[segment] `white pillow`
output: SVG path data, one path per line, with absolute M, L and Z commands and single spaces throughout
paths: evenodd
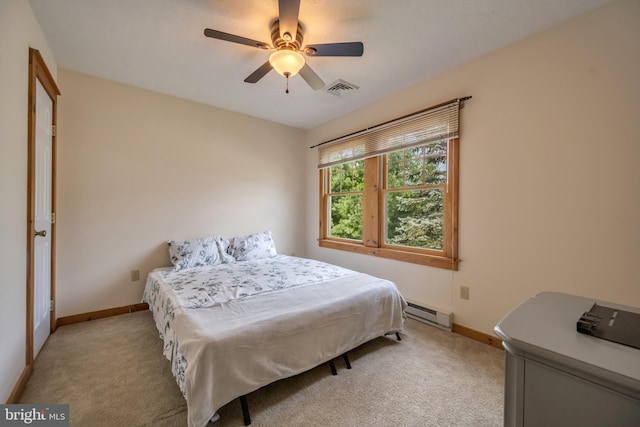
M 169 241 L 168 244 L 170 259 L 173 264 L 176 271 L 183 270 L 183 269 L 213 265 L 234 261 L 233 257 L 226 253 L 229 242 L 219 237 L 211 236 L 188 240 L 174 241 Z
M 229 254 L 228 250 L 230 243 L 228 240 L 218 237 L 216 237 L 216 242 L 219 251 L 220 257 L 223 263 L 231 263 L 236 261 L 234 257 Z
M 273 239 L 270 231 L 263 232 L 241 237 L 235 237 L 231 239 L 229 249 L 228 251 L 235 260 L 240 261 L 253 260 L 272 257 L 277 255 L 277 253 Z

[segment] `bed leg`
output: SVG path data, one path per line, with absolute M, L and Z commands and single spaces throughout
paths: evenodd
M 247 402 L 246 397 L 246 395 L 244 395 L 239 397 L 242 410 L 244 425 L 244 426 L 248 426 L 251 424 L 251 420 L 250 416 Z
M 347 369 L 351 369 L 351 365 L 346 352 L 342 356 L 343 358 Z
M 329 365 L 331 369 L 332 375 L 337 375 L 337 373 L 335 365 L 332 359 L 331 361 L 330 359 L 329 364 Z
M 396 336 L 398 341 L 401 341 L 402 339 L 398 332 L 396 332 Z

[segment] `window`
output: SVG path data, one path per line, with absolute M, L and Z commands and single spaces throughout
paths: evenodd
M 330 142 L 320 148 L 320 246 L 448 269 L 457 270 L 457 260 L 458 120 L 461 99 L 360 132 Z
M 442 250 L 444 246 L 444 198 L 446 191 L 447 151 L 446 142 L 438 142 L 432 144 L 410 148 L 389 153 L 385 157 L 384 204 L 385 244 L 436 250 Z
M 356 240 L 362 240 L 362 220 L 363 208 L 362 208 L 364 184 L 364 162 L 361 160 L 340 164 L 331 168 L 329 180 L 329 190 L 328 201 L 330 208 L 330 225 L 328 231 L 328 235 L 333 237 Z

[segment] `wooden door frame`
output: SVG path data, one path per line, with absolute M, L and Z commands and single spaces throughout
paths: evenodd
M 29 48 L 28 118 L 28 153 L 27 186 L 27 270 L 26 293 L 26 366 L 32 365 L 34 358 L 34 256 L 35 247 L 34 243 L 35 209 L 35 176 L 36 168 L 35 164 L 36 126 L 36 81 L 40 82 L 52 101 L 52 123 L 55 131 L 57 124 L 57 98 L 60 92 L 41 55 L 38 50 Z M 53 219 L 51 226 L 51 269 L 50 273 L 51 299 L 54 303 L 50 316 L 50 333 L 54 332 L 56 327 L 55 306 L 55 297 L 56 221 Z M 56 131 L 52 133 L 51 198 L 51 204 L 52 216 L 56 211 Z

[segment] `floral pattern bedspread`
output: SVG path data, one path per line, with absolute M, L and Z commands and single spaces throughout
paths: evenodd
M 180 312 L 217 305 L 259 294 L 276 292 L 295 287 L 310 285 L 359 273 L 345 268 L 314 260 L 283 255 L 268 258 L 187 269 L 176 271 L 170 268 L 161 268 L 153 270 L 148 276 L 142 300 L 149 304 L 158 330 L 164 342 L 163 354 L 171 361 L 173 374 L 184 395 L 184 372 L 186 368 L 186 360 L 178 351 L 178 343 L 172 328 L 172 323 L 176 315 Z
M 158 275 L 161 280 L 171 287 L 180 306 L 186 309 L 207 307 L 261 293 L 277 291 L 297 286 L 308 285 L 356 273 L 350 270 L 318 261 L 281 255 L 273 257 L 260 259 L 253 261 L 241 261 L 233 263 L 202 267 L 178 271 L 168 270 L 159 271 Z

